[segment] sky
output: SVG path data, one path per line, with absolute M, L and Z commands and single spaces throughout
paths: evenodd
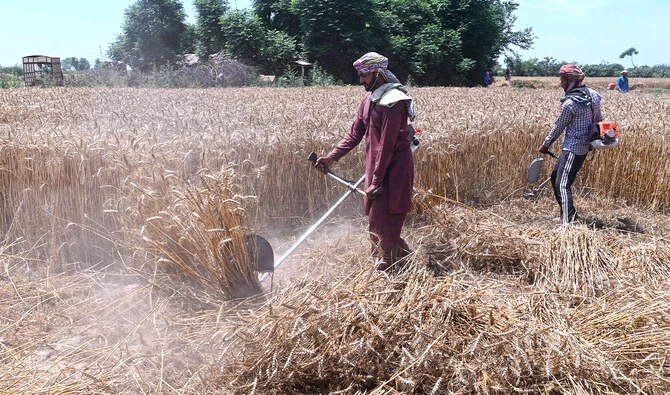
M 15 0 L 0 0 L 0 66 L 7 67 L 21 64 L 23 55 L 44 55 L 63 58 L 75 57 L 87 59 L 92 66 L 96 59 L 107 59 L 105 54 L 109 46 L 121 32 L 125 18 L 124 11 L 137 0 L 30 0 L 26 3 Z M 195 13 L 192 0 L 181 0 L 187 15 L 187 22 L 195 24 Z M 230 7 L 240 9 L 251 8 L 251 0 L 228 0 Z
M 670 1 L 666 0 L 515 0 L 520 5 L 516 12 L 515 30 L 531 27 L 536 37 L 532 50 L 518 50 L 522 59 L 551 57 L 558 61 L 577 62 L 581 64 L 618 63 L 628 68 L 632 67 L 630 56 L 620 60 L 619 55 L 633 46 L 640 52 L 631 59 L 637 66 L 646 65 L 670 64 L 670 20 Z M 96 59 L 106 59 L 105 52 L 120 32 L 124 19 L 124 11 L 137 0 L 30 0 L 29 4 L 14 0 L 0 0 L 0 65 L 7 67 L 21 64 L 23 56 L 36 54 L 49 56 L 85 58 L 93 65 Z M 230 7 L 239 9 L 250 8 L 251 0 L 229 0 Z M 194 22 L 193 0 L 182 0 L 190 23 Z
M 633 56 L 632 61 L 638 66 L 645 65 L 650 66 L 662 64 L 670 65 L 670 29 L 668 17 L 670 16 L 670 0 L 637 0 L 633 1 L 613 0 L 516 0 L 519 6 L 516 12 L 515 30 L 531 27 L 536 37 L 532 50 L 517 51 L 523 60 L 534 58 L 541 60 L 550 56 L 558 61 L 575 62 L 581 64 L 618 63 L 628 68 L 632 67 L 630 56 L 620 60 L 619 55 L 633 46 L 639 53 Z

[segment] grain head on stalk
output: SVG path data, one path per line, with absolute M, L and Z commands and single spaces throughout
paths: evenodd
M 197 185 L 165 179 L 154 189 L 144 188 L 132 183 L 123 202 L 127 204 L 126 210 L 134 222 L 126 224 L 129 229 L 137 229 L 136 242 L 132 246 L 138 255 L 150 250 L 154 255 L 155 270 L 164 276 L 166 281 L 187 281 L 194 293 L 204 291 L 225 296 L 228 300 L 258 294 L 262 289 L 258 280 L 255 264 L 250 258 L 246 237 L 250 232 L 247 219 L 247 208 L 253 208 L 255 198 L 238 194 L 239 189 L 232 171 L 225 171 L 218 174 L 202 174 Z

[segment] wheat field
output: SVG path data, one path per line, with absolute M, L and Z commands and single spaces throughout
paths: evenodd
M 638 82 L 628 95 L 605 90 L 608 80 L 593 79 L 593 86 L 601 92 L 604 118 L 619 123 L 620 146 L 590 155 L 575 184 L 575 202 L 584 223 L 564 228 L 552 220 L 558 211 L 549 187 L 537 199 L 525 199 L 527 168 L 559 112 L 561 93 L 552 79 L 526 79 L 528 87 L 514 88 L 501 81 L 489 88 L 412 88 L 420 115 L 414 125 L 422 130 L 415 158 L 415 205 L 403 233 L 415 250 L 402 273 L 390 276 L 374 272 L 360 199 L 352 196 L 263 284 L 247 254 L 246 235 L 256 232 L 271 241 L 277 258 L 347 190 L 310 166 L 306 159 L 310 152 L 327 153 L 349 127 L 363 92 L 361 87 L 259 88 L 184 90 L 61 88 L 0 90 L 0 227 L 2 231 L 0 287 L 0 394 L 65 394 L 344 393 L 405 394 L 538 393 L 557 394 L 660 394 L 670 392 L 670 297 L 668 279 L 670 272 L 670 158 L 666 134 L 670 127 L 670 97 L 665 80 Z M 332 167 L 343 178 L 358 179 L 364 170 L 364 152 L 359 148 Z M 541 176 L 547 178 L 552 162 L 548 159 Z

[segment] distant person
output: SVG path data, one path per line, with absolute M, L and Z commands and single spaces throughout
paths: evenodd
M 371 51 L 355 61 L 353 65 L 366 92 L 358 107 L 357 115 L 348 132 L 328 155 L 318 158 L 315 166 L 324 165 L 328 167 L 352 150 L 365 138 L 366 170 L 364 208 L 368 216 L 370 236 L 373 252 L 382 261 L 377 265 L 377 270 L 396 271 L 395 262 L 410 253 L 409 245 L 401 238 L 401 230 L 407 214 L 411 212 L 414 176 L 414 165 L 408 130 L 408 120 L 413 121 L 416 115 L 412 98 L 407 94 L 407 90 L 392 72 L 388 70 L 388 58 Z M 381 247 L 379 252 L 377 246 Z
M 561 100 L 562 104 L 559 116 L 543 143 L 539 148 L 539 152 L 546 154 L 553 143 L 565 129 L 565 134 L 562 144 L 562 150 L 551 176 L 551 180 L 555 196 L 560 209 L 560 217 L 557 219 L 565 225 L 577 219 L 577 214 L 574 206 L 571 187 L 579 170 L 582 166 L 590 148 L 591 138 L 589 130 L 592 123 L 602 121 L 601 105 L 601 97 L 596 91 L 585 86 L 583 82 L 585 75 L 579 67 L 573 64 L 566 64 L 560 68 L 560 84 L 566 94 Z
M 484 76 L 483 79 L 483 83 L 484 87 L 488 87 L 492 82 L 492 78 L 490 72 L 488 71 L 486 71 Z
M 505 78 L 507 82 L 511 82 L 512 75 L 511 74 L 511 70 L 509 67 L 506 69 Z
M 621 75 L 617 80 L 616 87 L 617 91 L 622 92 L 624 93 L 629 91 L 628 71 L 624 69 L 621 73 Z

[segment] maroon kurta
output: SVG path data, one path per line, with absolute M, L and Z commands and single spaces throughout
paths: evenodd
M 359 144 L 365 136 L 366 168 L 365 188 L 373 184 L 384 186 L 384 193 L 373 201 L 377 203 L 382 201 L 382 197 L 386 195 L 389 214 L 407 213 L 411 211 L 411 203 L 414 173 L 413 160 L 407 128 L 407 110 L 404 102 L 399 102 L 389 108 L 381 105 L 376 105 L 369 100 L 371 93 L 367 93 L 359 105 L 357 116 L 349 131 L 328 156 L 334 159 L 338 160 Z M 372 200 L 365 197 L 365 213 L 369 214 Z
M 411 151 L 407 128 L 407 109 L 404 101 L 397 102 L 391 108 L 370 102 L 371 93 L 367 93 L 359 105 L 357 116 L 349 131 L 328 156 L 337 161 L 358 145 L 365 136 L 366 169 L 365 189 L 374 184 L 385 188 L 382 194 L 374 199 L 365 198 L 365 213 L 369 216 L 370 230 L 381 238 L 381 245 L 386 255 L 391 250 L 397 249 L 400 238 L 400 233 L 406 214 L 411 211 L 414 173 L 413 156 Z

